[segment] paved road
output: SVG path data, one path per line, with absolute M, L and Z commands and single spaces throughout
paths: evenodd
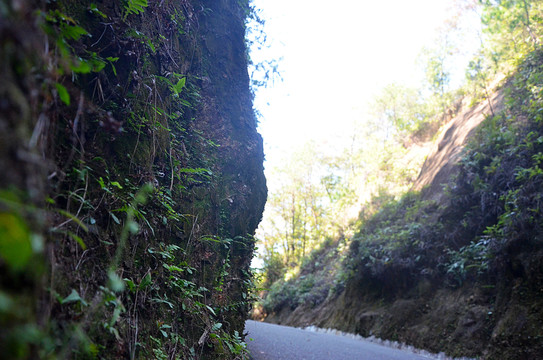
M 405 352 L 366 341 L 353 339 L 345 336 L 314 332 L 283 326 L 252 321 L 247 321 L 246 328 L 248 335 L 246 339 L 253 360 L 429 360 L 424 356 Z

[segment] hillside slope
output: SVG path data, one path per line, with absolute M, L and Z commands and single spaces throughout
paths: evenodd
M 543 359 L 543 215 L 541 208 L 543 173 L 541 166 L 543 150 L 543 93 L 540 80 L 543 76 L 543 51 L 536 51 L 528 56 L 518 70 L 491 99 L 493 116 L 487 102 L 463 111 L 444 128 L 415 185 L 421 192 L 408 193 L 403 198 L 386 204 L 372 217 L 365 219 L 345 251 L 341 241 L 328 243 L 305 262 L 296 278 L 274 284 L 264 302 L 268 321 L 300 326 L 312 325 L 409 343 L 417 347 L 456 356 L 480 356 L 485 359 Z
M 418 191 L 423 191 L 423 197 L 427 200 L 433 200 L 439 203 L 444 199 L 443 185 L 448 184 L 449 180 L 454 173 L 457 163 L 461 160 L 463 150 L 469 140 L 474 134 L 479 125 L 489 116 L 493 113 L 498 113 L 504 109 L 504 91 L 498 90 L 492 94 L 491 98 L 474 106 L 469 106 L 469 99 L 465 98 L 457 115 L 441 127 L 416 180 L 413 185 L 413 190 Z

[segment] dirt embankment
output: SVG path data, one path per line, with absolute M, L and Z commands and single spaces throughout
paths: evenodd
M 420 173 L 413 186 L 413 190 L 422 191 L 423 195 L 426 200 L 434 200 L 441 204 L 444 200 L 443 186 L 447 183 L 455 171 L 455 166 L 459 160 L 463 149 L 467 142 L 473 134 L 475 130 L 487 116 L 497 113 L 503 109 L 504 91 L 498 90 L 486 101 L 472 107 L 469 106 L 469 99 L 464 99 L 460 110 L 456 116 L 447 123 L 440 129 L 436 140 L 431 148 L 426 160 L 423 165 Z

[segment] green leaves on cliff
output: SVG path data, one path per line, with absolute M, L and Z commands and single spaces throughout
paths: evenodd
M 211 2 L 126 0 L 88 3 L 60 0 L 25 6 L 0 6 L 7 31 L 0 34 L 1 66 L 8 72 L 3 89 L 1 128 L 1 162 L 11 168 L 0 180 L 0 186 L 12 184 L 24 194 L 20 199 L 4 199 L 4 188 L 0 189 L 0 267 L 3 272 L 0 293 L 0 356 L 16 359 L 96 358 L 225 359 L 248 357 L 241 333 L 249 301 L 250 274 L 247 270 L 254 240 L 235 236 L 254 231 L 254 225 L 247 225 L 246 215 L 258 219 L 252 193 L 259 193 L 258 204 L 265 195 L 260 162 L 261 143 L 254 127 L 247 127 L 230 135 L 205 122 L 211 119 L 223 121 L 225 129 L 235 125 L 220 104 L 226 96 L 230 107 L 234 102 L 235 114 L 252 119 L 249 86 L 236 76 L 225 80 L 237 90 L 228 93 L 214 81 L 204 92 L 200 88 L 225 58 L 205 58 L 206 34 L 222 31 L 210 26 L 225 21 L 225 30 L 240 38 L 222 44 L 236 61 L 228 66 L 237 75 L 246 67 L 243 44 L 244 7 L 237 1 Z M 237 155 L 251 160 L 235 184 L 230 179 L 239 175 L 224 164 L 227 160 L 236 166 Z M 226 11 L 209 11 L 208 6 L 216 6 Z M 217 144 L 229 144 L 224 152 Z
M 124 0 L 125 4 L 124 6 L 125 12 L 123 16 L 123 20 L 125 20 L 127 16 L 132 14 L 137 15 L 138 15 L 144 12 L 146 7 L 148 7 L 148 1 L 146 0 Z
M 98 9 L 97 5 L 95 3 L 91 3 L 89 6 L 89 10 L 90 12 L 99 16 L 105 19 L 107 19 L 107 15 Z
M 179 95 L 185 86 L 186 82 L 186 78 L 184 77 L 182 78 L 180 78 L 176 84 L 171 87 L 172 90 L 175 95 L 175 96 L 179 96 Z
M 45 14 L 45 19 L 48 23 L 58 25 L 60 30 L 59 33 L 60 36 L 59 41 L 65 43 L 69 40 L 77 41 L 84 35 L 89 35 L 89 33 L 83 28 L 71 17 L 67 16 L 63 13 L 58 10 L 50 11 Z M 52 29 L 46 27 L 45 29 L 50 33 Z
M 68 107 L 70 104 L 70 96 L 66 88 L 66 87 L 59 83 L 56 83 L 55 86 L 59 95 L 59 97 L 63 103 L 64 102 Z
M 79 303 L 84 306 L 88 306 L 88 304 L 80 295 L 75 289 L 72 289 L 71 293 L 67 296 L 65 298 L 61 298 L 59 302 L 60 302 L 61 305 L 73 303 Z
M 16 214 L 12 213 L 0 213 L 0 258 L 12 269 L 16 271 L 20 271 L 25 269 L 33 254 L 30 231 L 24 220 Z

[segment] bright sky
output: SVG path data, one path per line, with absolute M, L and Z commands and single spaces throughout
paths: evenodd
M 253 53 L 253 57 L 257 62 L 259 57 L 283 59 L 280 63 L 280 71 L 284 81 L 276 83 L 269 88 L 260 90 L 255 100 L 255 107 L 264 115 L 260 120 L 259 131 L 263 135 L 268 168 L 297 145 L 311 139 L 328 143 L 349 132 L 354 122 L 363 116 L 365 106 L 382 87 L 392 82 L 399 82 L 407 85 L 412 84 L 421 78 L 414 63 L 423 46 L 430 43 L 435 34 L 435 30 L 443 23 L 452 0 L 334 0 L 254 0 L 254 4 L 263 11 L 262 16 L 266 20 L 265 31 L 271 42 L 271 47 L 261 53 Z

